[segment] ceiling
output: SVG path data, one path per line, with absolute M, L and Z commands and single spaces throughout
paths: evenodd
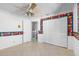
M 75 4 L 71 3 L 37 3 L 38 11 L 35 13 L 40 13 L 44 15 L 46 15 L 56 13 L 67 11 L 72 11 L 73 9 L 73 5 Z M 26 6 L 30 3 L 0 3 L 0 10 L 3 10 L 11 13 L 17 15 L 24 16 L 25 14 L 25 12 L 26 8 L 24 7 L 28 7 Z

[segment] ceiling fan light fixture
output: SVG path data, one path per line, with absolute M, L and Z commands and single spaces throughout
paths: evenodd
M 35 4 L 37 3 L 32 3 L 30 8 L 33 10 L 37 5 Z
M 30 12 L 29 10 L 27 13 L 26 11 L 27 16 L 34 16 L 34 13 Z

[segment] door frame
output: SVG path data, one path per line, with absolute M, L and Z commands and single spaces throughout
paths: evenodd
M 37 36 L 37 38 L 36 39 L 37 41 L 36 42 L 38 42 L 38 22 L 37 21 L 32 21 L 32 24 L 33 22 L 37 23 L 37 31 L 36 31 L 37 35 L 36 36 Z M 32 41 L 32 36 L 31 36 L 31 41 Z M 31 29 L 32 29 L 32 28 Z M 32 34 L 31 34 L 32 35 Z

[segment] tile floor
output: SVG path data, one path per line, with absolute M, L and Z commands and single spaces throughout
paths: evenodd
M 73 56 L 74 55 L 72 50 L 70 50 L 66 48 L 64 48 L 50 44 L 46 43 L 36 43 L 28 42 L 23 44 L 22 44 L 12 47 L 1 50 L 0 51 L 0 56 Z

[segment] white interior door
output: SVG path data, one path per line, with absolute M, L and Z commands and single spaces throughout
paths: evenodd
M 43 27 L 44 25 L 43 29 L 45 30 L 43 30 L 44 32 L 43 36 L 44 34 L 44 42 L 46 42 L 59 46 L 63 47 L 67 47 L 67 17 L 62 17 L 64 18 L 59 18 L 57 19 L 44 21 Z

